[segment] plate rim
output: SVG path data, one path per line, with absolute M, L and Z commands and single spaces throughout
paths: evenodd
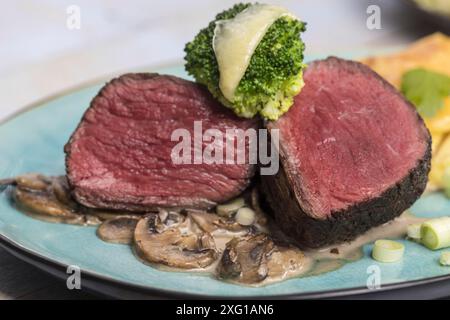
M 177 291 L 141 285 L 120 280 L 89 270 L 81 269 L 83 286 L 101 295 L 107 296 L 111 298 L 120 298 L 121 296 L 97 288 L 96 283 L 104 282 L 108 285 L 112 285 L 112 288 L 118 287 L 123 288 L 127 291 L 138 293 L 140 297 L 183 299 L 222 299 L 231 300 L 235 299 L 256 300 L 263 300 L 274 299 L 281 300 L 304 299 L 365 299 L 369 298 L 385 299 L 387 294 L 394 294 L 393 298 L 397 299 L 399 298 L 408 299 L 415 296 L 413 289 L 421 288 L 420 292 L 422 297 L 427 290 L 431 291 L 435 289 L 433 285 L 437 285 L 446 292 L 450 292 L 450 274 L 420 279 L 382 285 L 380 289 L 370 289 L 366 286 L 324 291 L 313 291 L 300 293 L 267 295 L 263 296 L 253 295 L 235 295 L 231 296 L 209 295 L 194 293 L 182 293 Z M 25 247 L 0 233 L 0 246 L 13 255 L 23 261 L 30 264 L 51 275 L 62 280 L 67 278 L 67 274 L 65 271 L 69 265 L 52 258 L 47 257 Z M 433 295 L 431 298 L 443 298 L 449 294 Z M 85 277 L 88 277 L 88 285 L 85 284 Z
M 446 295 L 440 295 L 432 298 L 441 298 L 450 295 L 450 274 L 419 279 L 385 284 L 381 288 L 374 290 L 364 286 L 341 289 L 321 291 L 313 291 L 298 293 L 267 295 L 262 296 L 254 295 L 235 295 L 231 296 L 209 295 L 194 293 L 182 293 L 177 291 L 136 284 L 113 278 L 91 270 L 82 270 L 82 275 L 92 278 L 87 288 L 99 294 L 116 298 L 120 298 L 119 296 L 96 289 L 94 281 L 100 281 L 117 286 L 123 287 L 133 292 L 137 291 L 142 292 L 146 296 L 150 295 L 154 297 L 167 298 L 218 299 L 310 299 L 363 298 L 368 297 L 381 298 L 388 293 L 396 293 L 406 297 L 412 295 L 407 293 L 409 289 L 419 287 L 423 289 L 437 283 L 448 288 Z M 65 271 L 69 265 L 58 260 L 48 257 L 26 247 L 6 236 L 0 232 L 0 246 L 16 257 L 61 280 L 67 277 Z M 19 109 L 0 120 L 1 126 L 21 115 L 40 107 L 46 103 L 77 91 L 109 81 L 121 72 L 117 72 L 100 76 L 37 100 Z M 181 59 L 151 66 L 156 70 L 179 66 Z M 139 67 L 127 72 L 142 72 L 145 67 Z

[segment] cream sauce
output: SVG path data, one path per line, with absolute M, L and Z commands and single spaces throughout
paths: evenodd
M 358 260 L 363 257 L 362 247 L 379 239 L 405 237 L 408 225 L 422 223 L 425 219 L 413 216 L 407 211 L 399 217 L 387 223 L 372 229 L 350 242 L 314 250 L 303 251 L 291 245 L 275 245 L 267 261 L 267 278 L 257 283 L 245 283 L 245 285 L 256 286 L 261 286 L 295 277 L 300 277 L 316 275 L 338 269 L 346 263 Z M 253 207 L 256 213 L 256 222 L 251 233 L 247 227 L 241 227 L 233 221 L 229 224 L 216 222 L 220 217 L 214 214 L 194 212 L 188 213 L 189 223 L 180 224 L 180 230 L 186 233 L 193 232 L 197 233 L 202 230 L 212 236 L 219 257 L 206 268 L 184 270 L 142 261 L 148 264 L 163 270 L 181 272 L 200 272 L 217 277 L 218 266 L 221 262 L 221 257 L 229 242 L 234 238 L 243 239 L 251 234 L 267 234 L 273 238 L 280 238 L 280 232 L 270 217 L 261 210 L 257 193 L 255 189 L 246 205 Z M 24 188 L 18 187 L 13 194 L 17 207 L 33 217 L 51 222 L 78 224 L 99 224 L 99 218 L 95 216 L 104 212 L 80 207 L 80 212 L 72 210 L 70 215 L 67 214 L 68 208 L 54 196 L 53 184 L 48 183 L 45 188 L 33 191 L 29 185 Z M 49 205 L 48 214 L 45 214 L 45 204 Z M 25 196 L 18 197 L 17 189 Z M 196 220 L 195 216 L 202 217 L 202 221 Z M 122 216 L 130 216 L 129 213 L 123 213 Z M 238 282 L 235 280 L 225 280 L 232 282 Z
M 377 227 L 371 229 L 351 242 L 341 244 L 310 251 L 306 251 L 306 255 L 316 260 L 335 259 L 342 259 L 348 261 L 358 260 L 362 255 L 362 247 L 366 244 L 371 243 L 378 239 L 401 238 L 405 236 L 409 225 L 417 223 L 422 223 L 426 219 L 415 217 L 407 211 L 397 218 L 389 222 Z M 337 254 L 332 252 L 338 252 Z
M 269 270 L 268 277 L 259 283 L 245 284 L 245 285 L 257 287 L 279 282 L 292 278 L 313 276 L 337 270 L 347 263 L 357 261 L 363 257 L 363 253 L 362 249 L 364 245 L 371 243 L 378 239 L 392 239 L 405 237 L 408 225 L 424 222 L 426 219 L 416 217 L 406 212 L 399 217 L 389 222 L 377 227 L 373 228 L 353 241 L 333 246 L 326 247 L 314 250 L 308 250 L 303 252 L 295 248 L 281 248 L 282 251 L 290 250 L 293 255 L 281 255 L 277 251 L 268 264 Z M 227 243 L 236 237 L 241 237 L 245 236 L 246 232 L 231 232 L 223 229 L 219 229 L 211 233 L 216 243 L 216 247 L 221 255 L 225 249 Z M 183 270 L 160 265 L 149 264 L 159 269 L 167 271 L 204 273 L 217 277 L 217 267 L 221 259 L 217 259 L 214 263 L 207 267 L 199 269 Z M 267 233 L 268 229 L 265 225 L 258 225 L 258 229 L 264 229 Z M 239 283 L 238 281 L 228 280 L 228 282 Z M 295 259 L 288 259 L 292 257 Z

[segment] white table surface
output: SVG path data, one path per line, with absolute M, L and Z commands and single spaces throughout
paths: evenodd
M 10 1 L 2 0 L 0 16 L 0 121 L 29 104 L 86 82 L 131 70 L 152 70 L 152 66 L 182 61 L 184 44 L 192 38 L 199 29 L 207 24 L 217 12 L 238 1 L 224 0 L 134 0 L 130 1 L 110 0 L 99 1 L 87 0 L 20 0 Z M 360 52 L 364 55 L 381 48 L 404 45 L 432 31 L 396 0 L 302 0 L 280 1 L 273 0 L 269 2 L 288 7 L 299 17 L 308 22 L 308 29 L 304 36 L 307 46 L 307 54 L 338 54 L 342 52 Z M 67 290 L 64 282 L 55 279 L 22 262 L 0 249 L 0 299 L 67 299 L 92 298 L 88 293 Z M 367 7 L 371 4 L 380 5 L 382 30 L 370 30 L 366 27 Z M 67 15 L 66 10 L 69 5 L 77 5 L 81 11 L 81 29 L 69 30 L 66 26 Z

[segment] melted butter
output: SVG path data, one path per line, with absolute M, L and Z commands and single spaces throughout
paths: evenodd
M 279 18 L 290 14 L 287 10 L 281 7 L 263 4 L 255 4 L 236 15 L 233 19 L 217 21 L 213 41 L 213 48 L 215 53 L 219 68 L 220 75 L 219 86 L 223 95 L 230 101 L 234 101 L 234 93 L 250 62 L 251 57 L 262 39 L 271 25 Z

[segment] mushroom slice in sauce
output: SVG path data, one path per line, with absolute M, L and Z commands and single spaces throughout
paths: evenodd
M 117 211 L 102 209 L 95 209 L 83 207 L 83 211 L 87 214 L 95 217 L 102 221 L 105 221 L 122 217 L 139 219 L 144 215 L 142 214 L 134 213 L 123 211 Z
M 197 223 L 200 228 L 206 232 L 211 233 L 215 231 L 220 229 L 233 232 L 248 231 L 249 227 L 238 224 L 233 218 L 228 218 L 222 217 L 216 214 L 196 211 L 189 212 L 190 217 L 191 216 L 195 223 Z
M 253 236 L 249 236 L 238 238 L 234 238 L 227 244 L 218 268 L 218 273 L 220 278 L 232 280 L 248 284 L 262 282 L 268 275 L 268 271 L 267 262 L 274 249 L 274 242 L 266 235 L 261 233 Z
M 64 190 L 63 180 L 56 180 L 61 178 L 48 178 L 38 174 L 30 174 L 21 176 L 15 178 L 16 187 L 13 193 L 13 197 L 17 205 L 25 209 L 26 213 L 36 218 L 50 222 L 58 222 L 83 225 L 99 225 L 101 222 L 98 218 L 88 215 L 81 214 L 77 209 L 76 204 L 70 204 L 68 199 L 61 201 Z
M 142 259 L 152 263 L 159 263 L 171 267 L 185 269 L 189 269 L 204 268 L 210 265 L 216 260 L 217 256 L 214 240 L 210 234 L 200 229 L 196 224 L 192 222 L 189 216 L 184 216 L 180 214 L 171 212 L 169 213 L 164 212 L 161 214 L 151 213 L 140 219 L 135 229 L 134 238 L 135 247 L 138 254 Z
M 48 187 L 51 182 L 50 178 L 47 177 L 43 175 L 35 173 L 28 173 L 30 174 L 26 174 L 16 177 L 15 180 L 17 186 L 23 189 L 41 191 L 45 191 Z
M 48 178 L 43 175 L 35 173 L 27 173 L 29 174 L 24 174 L 20 176 L 13 178 L 0 179 L 0 191 L 3 191 L 6 187 L 11 186 L 18 186 L 22 188 L 22 189 L 31 190 L 43 191 L 47 189 L 48 185 L 49 178 Z
M 292 276 L 306 273 L 310 268 L 311 262 L 301 251 L 296 248 L 290 247 L 278 247 L 268 235 L 261 233 L 256 235 L 232 239 L 227 245 L 217 269 L 219 277 L 241 283 L 250 284 L 257 284 L 263 281 L 278 281 L 286 278 Z
M 103 240 L 107 242 L 126 244 L 132 243 L 135 229 L 137 224 L 139 220 L 137 217 L 129 216 L 121 216 L 108 220 L 107 220 L 101 224 L 97 230 L 97 235 Z
M 58 222 L 83 225 L 97 225 L 101 223 L 97 218 L 81 214 L 62 204 L 47 192 L 32 191 L 24 190 L 20 188 L 16 188 L 14 192 L 14 199 L 17 204 L 25 209 L 27 214 L 39 219 L 50 222 Z

